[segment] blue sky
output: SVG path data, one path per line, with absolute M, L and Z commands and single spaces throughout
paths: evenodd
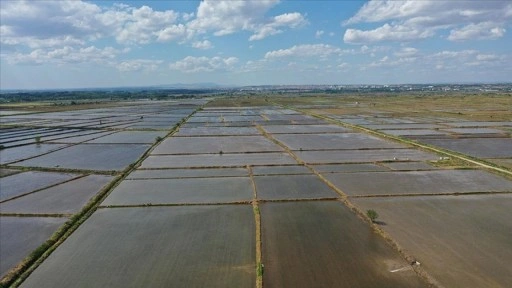
M 407 1 L 283 1 L 276 0 L 228 1 L 22 1 L 1 0 L 0 5 L 1 34 L 0 71 L 1 89 L 33 89 L 137 86 L 212 82 L 225 85 L 312 84 L 375 84 L 473 82 L 512 82 L 512 1 L 441 1 L 437 0 Z

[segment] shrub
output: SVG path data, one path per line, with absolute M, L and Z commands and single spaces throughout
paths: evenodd
M 367 210 L 367 215 L 370 219 L 372 222 L 376 222 L 375 221 L 379 216 L 377 212 L 374 210 L 371 209 Z

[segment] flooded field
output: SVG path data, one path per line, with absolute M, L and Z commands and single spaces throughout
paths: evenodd
M 381 172 L 377 173 L 373 172 L 336 173 L 325 175 L 326 178 L 341 189 L 347 194 L 353 196 L 358 196 L 408 194 L 431 194 L 454 193 L 489 192 L 512 192 L 512 181 L 483 171 L 469 170 L 460 170 L 444 171 L 438 170 L 436 171 L 420 171 L 390 172 Z M 372 181 L 365 181 L 370 178 Z
M 2 278 L 6 273 L 54 233 L 67 219 L 54 217 L 10 217 L 2 216 L 0 219 L 0 224 L 2 231 L 0 234 L 0 254 L 2 257 L 2 261 L 0 261 L 0 274 Z
M 175 137 L 164 140 L 164 142 L 155 149 L 152 154 L 195 154 L 218 153 L 229 153 L 240 152 L 244 153 L 251 152 L 278 152 L 283 151 L 283 148 L 273 143 L 263 136 L 226 136 L 222 137 L 206 136 L 204 137 Z
M 124 208 L 108 209 L 100 209 L 82 226 L 25 281 L 21 287 L 95 287 L 115 285 L 117 287 L 200 287 L 204 285 L 211 287 L 255 287 L 254 222 L 251 205 L 233 205 L 228 206 L 175 207 Z M 57 273 L 67 277 L 54 277 Z
M 295 199 L 322 198 L 335 198 L 339 196 L 315 175 L 279 175 L 277 176 L 255 176 L 254 180 L 256 187 L 257 194 L 259 199 L 268 200 Z
M 512 192 L 510 143 L 512 127 L 504 103 L 488 108 L 494 119 L 474 107 L 478 115 L 459 113 L 460 99 L 437 99 L 431 103 L 419 98 L 398 96 L 349 98 L 324 96 L 285 97 L 276 95 L 265 100 L 257 98 L 207 98 L 190 100 L 121 102 L 117 105 L 79 110 L 1 114 L 0 184 L 1 262 L 2 284 L 16 282 L 15 287 L 298 287 L 506 287 L 512 282 L 508 259 L 512 259 L 512 227 L 508 215 Z M 60 240 L 41 247 L 49 255 L 29 254 L 50 238 Z M 374 210 L 380 216 L 373 222 L 367 216 L 367 210 Z M 437 101 L 449 106 L 439 107 Z
M 116 205 L 133 205 L 156 204 L 197 203 L 214 203 L 233 202 L 248 201 L 252 199 L 253 193 L 250 181 L 248 177 L 223 177 L 221 178 L 200 178 L 178 179 L 160 179 L 138 180 L 131 180 L 123 181 L 109 196 L 102 204 L 103 206 Z
M 97 171 L 109 171 L 113 170 L 118 171 L 122 170 L 135 161 L 151 146 L 142 144 L 78 144 L 38 157 L 15 163 L 19 166 L 30 167 L 63 168 L 68 169 L 83 169 Z M 85 157 L 75 157 L 75 155 L 88 155 Z
M 28 171 L 30 172 L 19 173 L 1 178 L 1 182 L 0 201 L 4 201 L 41 189 L 57 184 L 67 181 L 80 175 L 44 172 L 36 172 Z
M 72 214 L 76 213 L 95 195 L 106 185 L 111 182 L 114 177 L 102 175 L 90 175 L 61 184 L 15 199 L 0 204 L 0 209 L 2 213 L 31 214 Z

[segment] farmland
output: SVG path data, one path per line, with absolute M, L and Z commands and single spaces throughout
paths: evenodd
M 453 287 L 457 286 L 506 287 L 512 285 L 512 271 L 506 261 L 512 257 L 512 223 L 508 215 L 512 190 L 510 143 L 512 122 L 512 100 L 510 96 L 483 95 L 407 96 L 319 95 L 300 96 L 205 97 L 196 99 L 121 102 L 47 111 L 40 107 L 8 109 L 1 116 L 1 179 L 0 220 L 2 224 L 1 268 L 2 284 L 24 287 L 314 287 Z M 377 211 L 380 217 L 372 222 L 365 214 L 370 209 Z

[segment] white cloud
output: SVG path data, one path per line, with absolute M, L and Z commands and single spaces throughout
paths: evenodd
M 113 34 L 118 42 L 124 44 L 147 44 L 157 39 L 160 41 L 174 40 L 174 37 L 161 37 L 163 32 L 177 22 L 179 13 L 171 10 L 161 11 L 156 11 L 146 5 L 139 8 L 128 7 L 121 9 L 110 9 L 95 16 L 103 26 L 110 28 L 108 30 Z
M 69 45 L 73 43 L 81 44 L 85 41 L 93 41 L 100 38 L 114 37 L 118 43 L 127 44 L 146 44 L 155 40 L 164 30 L 172 25 L 177 21 L 180 14 L 171 10 L 161 11 L 156 11 L 147 6 L 136 8 L 127 5 L 117 4 L 107 8 L 102 8 L 92 3 L 77 1 L 61 0 L 63 1 L 1 1 L 1 15 L 2 23 L 2 32 L 10 32 L 5 37 L 2 33 L 2 44 L 11 45 L 25 45 L 33 48 Z
M 286 49 L 281 49 L 267 52 L 265 55 L 265 59 L 272 59 L 286 57 L 310 57 L 314 56 L 325 57 L 333 55 L 341 55 L 347 52 L 337 47 L 332 46 L 327 44 L 304 44 L 302 45 L 296 45 L 290 48 Z
M 338 65 L 337 64 L 337 68 L 341 71 L 348 71 L 350 67 L 350 64 L 349 64 L 345 62 L 342 63 Z
M 40 39 L 32 36 L 22 37 L 14 36 L 12 37 L 8 36 L 4 36 L 3 33 L 0 40 L 2 45 L 9 45 L 13 46 L 20 45 L 26 46 L 33 49 L 40 48 L 51 47 L 74 46 L 81 46 L 86 44 L 86 41 L 76 38 L 72 36 L 60 36 L 54 37 L 47 39 Z
M 455 51 L 443 50 L 445 51 L 438 52 L 434 54 L 432 54 L 432 57 L 437 58 L 456 58 L 460 59 L 464 57 L 467 57 L 473 55 L 475 55 L 479 52 L 476 50 L 465 50 Z
M 183 59 L 170 64 L 169 69 L 176 70 L 187 73 L 201 72 L 205 72 L 222 71 L 232 70 L 238 62 L 238 58 L 234 57 L 222 58 L 217 56 L 212 58 L 204 57 L 198 57 L 188 56 Z
M 315 38 L 321 38 L 321 37 L 325 32 L 322 30 L 317 30 L 315 34 Z
M 505 1 L 446 1 L 430 0 L 416 1 L 412 0 L 402 1 L 389 1 L 373 0 L 368 2 L 352 17 L 344 22 L 344 26 L 361 23 L 388 22 L 372 30 L 346 29 L 344 37 L 346 43 L 369 43 L 383 41 L 397 41 L 401 42 L 427 38 L 435 35 L 437 31 L 445 29 L 453 29 L 448 39 L 456 41 L 467 40 L 498 39 L 505 34 L 504 24 L 512 18 L 512 3 Z
M 304 16 L 299 13 L 288 13 L 280 15 L 274 17 L 272 21 L 266 24 L 261 25 L 255 29 L 255 34 L 251 35 L 248 41 L 261 40 L 269 36 L 278 34 L 283 32 L 282 28 L 286 27 L 291 28 L 296 28 L 306 24 L 307 22 L 304 17 Z
M 54 1 L 0 1 L 1 34 L 0 43 L 10 51 L 20 51 L 27 47 L 34 49 L 69 46 L 76 47 L 90 46 L 96 40 L 112 38 L 121 45 L 143 45 L 155 42 L 177 42 L 181 44 L 188 43 L 203 50 L 212 47 L 210 42 L 198 41 L 197 36 L 206 33 L 212 33 L 218 36 L 244 31 L 253 33 L 249 40 L 260 40 L 283 32 L 288 29 L 296 28 L 307 23 L 305 16 L 296 12 L 267 17 L 269 10 L 278 4 L 279 0 L 221 1 L 204 0 L 200 2 L 196 12 L 185 13 L 168 10 L 159 11 L 147 6 L 133 7 L 130 2 L 108 6 L 102 6 L 89 2 L 68 0 Z
M 366 31 L 354 29 L 347 29 L 345 33 L 343 38 L 344 42 L 353 44 L 372 43 L 384 41 L 408 41 L 417 39 L 421 39 L 430 37 L 434 35 L 434 31 L 431 29 L 418 29 L 410 26 L 404 25 L 390 25 L 386 23 L 386 24 L 373 30 L 368 30 Z
M 213 48 L 213 46 L 211 42 L 207 40 L 202 40 L 204 41 L 197 41 L 193 43 L 192 42 L 192 47 L 199 49 L 205 50 Z
M 181 17 L 184 21 L 188 21 L 192 19 L 193 19 L 193 18 L 195 15 L 195 13 L 191 12 L 193 13 L 183 13 L 182 12 Z
M 268 10 L 277 4 L 279 0 L 261 0 L 239 1 L 216 1 L 206 0 L 201 2 L 197 9 L 196 18 L 189 23 L 190 28 L 204 34 L 208 31 L 214 31 L 214 34 L 218 36 L 230 34 L 240 30 L 252 30 L 256 22 L 260 21 Z
M 397 69 L 397 71 L 430 71 L 441 70 L 446 72 L 463 73 L 470 71 L 479 71 L 474 69 L 477 67 L 483 71 L 487 71 L 491 68 L 501 70 L 511 65 L 511 57 L 504 54 L 501 55 L 497 54 L 482 53 L 477 50 L 446 50 L 439 52 L 428 54 L 420 53 L 417 49 L 409 47 L 405 47 L 389 55 L 384 56 L 378 60 L 361 66 L 361 70 L 367 70 L 375 68 Z
M 452 29 L 448 38 L 449 40 L 453 41 L 457 41 L 474 40 L 497 39 L 503 37 L 506 31 L 502 24 L 498 24 L 493 22 L 488 21 L 475 24 L 470 24 L 459 29 Z
M 404 47 L 400 49 L 400 51 L 395 52 L 394 55 L 398 57 L 411 57 L 417 54 L 419 50 L 415 48 L 411 47 Z
M 478 54 L 476 57 L 477 60 L 480 61 L 490 61 L 497 60 L 498 58 L 498 56 L 493 54 Z
M 116 63 L 116 67 L 119 71 L 123 72 L 144 71 L 153 71 L 157 70 L 159 66 L 164 62 L 160 60 L 133 59 L 135 60 L 129 60 L 123 61 L 117 64 Z
M 84 40 L 94 39 L 99 32 L 95 18 L 96 14 L 101 13 L 101 9 L 96 5 L 84 2 L 78 1 L 0 1 L 0 19 L 2 19 L 2 32 L 1 43 L 4 45 L 25 45 L 32 48 L 69 45 L 72 43 L 83 43 Z
M 296 28 L 306 23 L 304 16 L 299 13 L 287 13 L 276 16 L 270 19 L 265 19 L 265 14 L 280 1 L 276 0 L 258 0 L 236 1 L 218 1 L 206 0 L 201 2 L 197 10 L 196 18 L 188 23 L 187 27 L 196 33 L 200 34 L 212 31 L 216 37 L 231 34 L 242 30 L 254 32 L 254 34 L 249 37 L 249 41 L 260 40 L 272 35 L 282 33 L 284 28 Z
M 166 42 L 178 39 L 182 40 L 188 38 L 190 35 L 185 25 L 181 24 L 176 24 L 178 25 L 172 25 L 165 28 L 157 32 L 156 33 L 158 42 Z
M 114 48 L 110 47 L 103 48 L 101 49 L 94 46 L 91 46 L 83 48 L 76 48 L 69 46 L 64 46 L 66 47 L 55 49 L 38 49 L 34 50 L 30 53 L 22 54 L 24 53 L 17 53 L 5 56 L 9 63 L 18 64 L 32 64 L 54 63 L 58 64 L 73 63 L 99 63 L 106 64 L 115 59 L 116 56 L 127 51 L 118 50 Z

